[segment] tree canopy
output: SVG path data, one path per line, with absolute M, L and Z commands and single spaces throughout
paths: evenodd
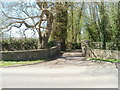
M 120 42 L 120 2 L 102 2 L 104 1 L 98 2 L 56 2 L 58 1 L 50 2 L 42 2 L 39 0 L 34 1 L 36 2 L 1 2 L 0 13 L 1 13 L 0 20 L 0 29 L 2 34 L 9 31 L 14 27 L 21 29 L 23 27 L 24 27 L 23 32 L 24 34 L 27 30 L 31 30 L 35 33 L 37 33 L 39 42 L 38 48 L 47 48 L 48 46 L 48 42 L 51 41 L 59 41 L 61 44 L 62 49 L 64 50 L 67 48 L 74 48 L 75 44 L 78 44 L 82 42 L 80 41 L 84 39 L 88 39 L 94 42 L 101 42 L 103 43 L 102 48 L 105 49 L 106 47 L 106 43 L 109 42 L 113 42 L 117 44 L 115 45 L 119 45 L 116 43 Z

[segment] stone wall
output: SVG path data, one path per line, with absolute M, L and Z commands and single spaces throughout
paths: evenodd
M 90 46 L 90 41 L 88 40 L 84 40 L 80 42 L 82 43 L 81 44 L 83 56 L 87 57 L 100 58 L 113 59 L 120 59 L 120 51 L 114 50 L 106 50 L 96 49 L 92 49 Z
M 14 51 L 2 51 L 0 52 L 2 56 L 2 60 L 32 60 L 43 59 L 55 56 L 56 54 L 60 53 L 60 50 L 58 46 L 54 46 L 56 47 L 53 47 L 49 49 L 42 49 L 32 50 L 28 50 Z
M 90 49 L 90 41 L 88 40 L 82 40 L 81 43 L 82 52 L 83 56 L 87 57 L 91 56 L 89 55 Z
M 100 58 L 113 59 L 120 59 L 120 51 L 112 50 L 104 50 L 96 49 L 92 49 L 92 51 L 93 53 L 90 53 L 90 57 L 94 57 L 97 56 L 95 57 Z M 93 55 L 94 52 L 95 56 Z

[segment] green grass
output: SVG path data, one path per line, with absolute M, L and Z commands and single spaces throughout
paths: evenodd
M 66 51 L 69 51 L 67 52 L 72 51 L 76 49 L 74 49 L 66 49 Z
M 44 60 L 40 60 L 28 61 L 5 61 L 1 60 L 0 62 L 0 66 L 4 66 L 17 65 L 26 64 L 30 64 L 39 62 L 46 61 Z
M 114 63 L 120 63 L 120 59 L 109 59 L 97 58 L 90 58 L 90 60 L 102 61 Z

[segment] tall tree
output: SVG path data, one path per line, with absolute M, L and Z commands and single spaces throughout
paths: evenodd
M 36 0 L 36 2 L 39 7 L 42 11 L 41 15 L 40 16 L 41 21 L 40 19 L 39 23 L 38 33 L 39 35 L 39 44 L 41 45 L 38 45 L 40 49 L 41 48 L 47 48 L 48 46 L 48 40 L 50 36 L 52 30 L 53 16 L 52 12 L 47 8 L 51 8 L 49 7 L 47 2 L 41 2 L 38 0 Z M 44 33 L 41 33 L 42 20 L 43 21 L 47 20 L 45 21 L 47 21 L 47 27 L 45 29 Z M 46 15 L 46 18 L 43 16 Z
M 54 18 L 53 30 L 52 35 L 51 35 L 53 39 L 58 40 L 61 44 L 61 49 L 64 50 L 66 49 L 66 45 L 67 31 L 67 27 L 68 13 L 67 9 L 68 7 L 67 2 L 61 3 L 63 2 L 58 3 L 58 1 L 55 5 L 55 9 L 56 7 L 55 11 L 56 11 Z
M 102 35 L 102 40 L 103 44 L 102 48 L 105 49 L 106 49 L 107 36 L 107 32 L 106 28 L 108 23 L 107 20 L 107 14 L 106 14 L 104 2 L 101 2 L 100 7 L 100 13 L 101 17 L 100 28 Z
M 40 0 L 36 0 L 35 4 L 34 2 L 21 2 L 21 4 L 18 4 L 18 2 L 14 2 L 2 3 L 2 10 L 3 8 L 2 13 L 4 15 L 4 19 L 3 21 L 0 29 L 4 31 L 8 31 L 12 29 L 13 27 L 20 28 L 24 25 L 26 27 L 25 31 L 29 29 L 36 30 L 37 33 L 38 31 L 39 39 L 39 43 L 38 48 L 47 48 L 48 42 L 49 37 L 52 29 L 53 15 L 53 13 L 51 11 L 51 5 L 54 3 L 50 2 L 52 3 L 46 2 L 41 2 Z M 45 20 L 47 23 L 46 27 L 42 26 L 42 24 Z M 11 13 L 8 12 L 11 11 Z

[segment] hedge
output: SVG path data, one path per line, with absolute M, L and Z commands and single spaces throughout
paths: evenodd
M 37 49 L 38 45 L 38 39 L 32 38 L 22 39 L 18 39 L 12 38 L 10 39 L 6 39 L 0 40 L 0 43 L 2 43 L 2 47 L 1 50 L 4 51 L 10 51 L 23 50 L 28 50 Z M 50 41 L 49 43 L 48 41 L 48 48 L 55 46 L 54 41 Z
M 38 40 L 33 38 L 28 38 L 30 39 L 4 39 L 0 41 L 1 44 L 2 42 L 2 51 L 11 51 L 20 50 L 24 50 L 37 49 L 38 45 Z

